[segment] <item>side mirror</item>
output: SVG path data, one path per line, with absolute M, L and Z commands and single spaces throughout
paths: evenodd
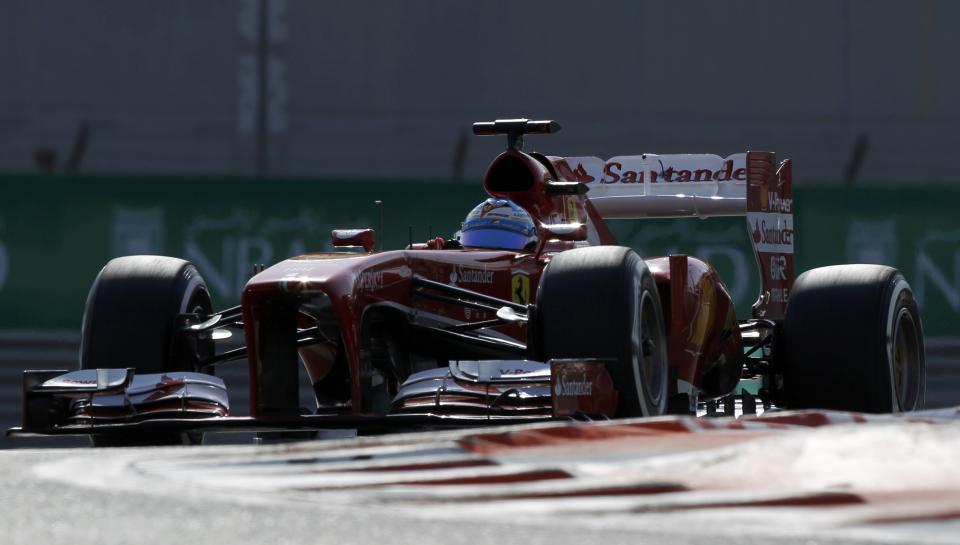
M 355 247 L 360 246 L 368 253 L 372 252 L 375 245 L 375 230 L 367 228 L 365 229 L 334 229 L 331 233 L 331 241 L 334 247 L 340 248 L 343 247 Z
M 540 228 L 547 233 L 547 239 L 557 239 L 563 241 L 573 241 L 571 242 L 583 241 L 587 239 L 587 231 L 585 223 L 568 223 L 566 224 L 541 224 Z

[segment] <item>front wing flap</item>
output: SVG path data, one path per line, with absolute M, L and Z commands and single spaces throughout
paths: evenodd
M 190 418 L 223 417 L 229 415 L 229 400 L 225 384 L 219 378 L 201 373 L 179 372 L 136 375 L 133 369 L 88 369 L 76 371 L 24 371 L 22 385 L 22 429 L 43 429 L 81 425 L 87 428 L 108 422 L 129 422 L 152 418 Z

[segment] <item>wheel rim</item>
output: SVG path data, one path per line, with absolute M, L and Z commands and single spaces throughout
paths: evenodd
M 919 333 L 913 317 L 907 308 L 903 307 L 899 309 L 894 322 L 892 356 L 892 369 L 893 389 L 896 397 L 897 409 L 904 411 L 914 410 L 918 396 L 920 357 Z
M 665 351 L 663 327 L 658 319 L 656 305 L 649 291 L 644 290 L 639 299 L 640 332 L 638 354 L 639 387 L 644 391 L 640 392 L 647 401 L 647 406 L 659 407 L 663 396 Z
M 204 289 L 194 289 L 184 301 L 181 307 L 181 312 L 185 314 L 194 314 L 201 320 L 207 319 L 212 312 L 212 303 L 208 292 Z M 198 338 L 197 343 L 196 350 L 200 357 L 207 356 L 212 356 L 215 352 L 213 339 L 210 337 L 205 339 Z M 215 375 L 215 366 L 211 365 L 206 366 L 198 365 L 197 362 L 193 362 L 187 369 L 170 369 L 173 370 L 178 370 L 198 372 L 213 375 Z

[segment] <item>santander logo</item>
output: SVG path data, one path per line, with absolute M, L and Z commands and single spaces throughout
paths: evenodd
M 557 382 L 555 388 L 555 396 L 573 396 L 592 395 L 592 382 L 584 380 L 569 380 L 562 375 Z
M 494 271 L 482 269 L 475 269 L 463 267 L 456 264 L 450 274 L 450 283 L 454 285 L 459 283 L 470 284 L 493 284 Z
M 552 160 L 560 177 L 568 181 L 616 186 L 648 183 L 659 184 L 690 183 L 728 184 L 741 185 L 748 177 L 746 161 L 746 153 L 738 153 L 723 157 L 712 154 L 645 154 L 617 156 L 607 159 L 592 157 L 570 157 Z
M 651 183 L 666 182 L 721 182 L 734 180 L 739 181 L 746 181 L 746 167 L 734 168 L 734 160 L 728 159 L 723 162 L 723 166 L 719 169 L 715 170 L 709 168 L 689 169 L 676 168 L 672 166 L 668 166 L 659 170 L 650 169 Z M 606 184 L 621 183 L 625 184 L 634 183 L 643 183 L 645 175 L 644 170 L 635 170 L 625 169 L 623 163 L 614 161 L 606 162 L 603 169 L 603 177 L 599 183 Z
M 759 220 L 755 222 L 752 237 L 755 243 L 789 245 L 793 245 L 793 229 L 788 225 L 779 225 L 769 226 L 765 220 Z

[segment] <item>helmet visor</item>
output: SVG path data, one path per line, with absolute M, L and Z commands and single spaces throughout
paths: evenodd
M 514 231 L 491 228 L 480 228 L 462 232 L 460 240 L 461 244 L 466 247 L 489 248 L 495 249 L 518 250 L 524 250 L 533 240 L 530 236 L 521 234 Z
M 503 249 L 512 250 L 523 250 L 536 239 L 534 226 L 517 221 L 495 218 L 473 218 L 465 222 L 461 234 L 460 241 L 463 246 L 469 247 Z

